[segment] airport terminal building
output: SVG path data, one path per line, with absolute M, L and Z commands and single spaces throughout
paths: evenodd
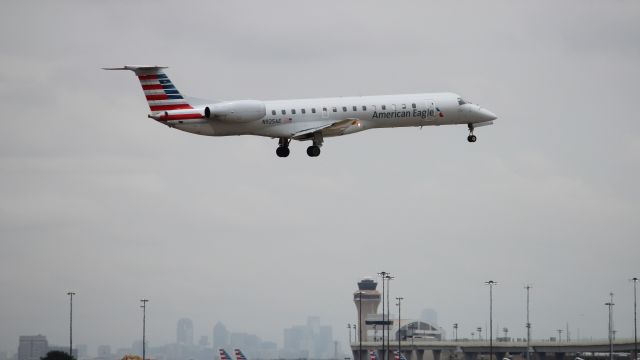
M 371 278 L 365 278 L 357 283 L 359 289 L 353 293 L 353 298 L 357 311 L 358 329 L 354 341 L 358 341 L 359 336 L 364 341 L 381 341 L 383 334 L 383 328 L 386 329 L 383 317 L 382 312 L 378 313 L 378 308 L 382 301 L 382 295 L 377 289 L 377 282 Z M 445 335 L 443 329 L 436 324 L 432 324 L 425 321 L 407 318 L 398 319 L 397 314 L 391 314 L 388 318 L 389 322 L 391 339 L 398 340 L 398 336 L 404 341 L 410 341 L 411 339 L 432 340 L 443 340 Z

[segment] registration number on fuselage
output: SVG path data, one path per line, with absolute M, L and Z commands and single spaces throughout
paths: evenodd
M 265 125 L 277 125 L 279 124 L 291 122 L 291 119 L 273 118 L 266 118 L 268 119 L 263 119 L 262 122 Z

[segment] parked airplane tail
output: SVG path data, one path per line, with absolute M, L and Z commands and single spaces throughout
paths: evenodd
M 246 356 L 244 355 L 240 349 L 235 349 L 236 360 L 247 360 Z
M 397 351 L 396 349 L 394 352 L 394 359 L 397 360 L 407 360 L 405 356 Z
M 122 67 L 102 68 L 106 70 L 129 70 L 134 72 L 138 78 L 140 82 L 151 111 L 155 112 L 172 110 L 193 109 L 193 108 L 182 95 L 164 72 L 167 67 L 159 66 L 151 66 L 143 65 L 141 66 L 127 65 Z
M 219 354 L 220 360 L 232 360 L 232 359 L 227 352 L 223 349 L 219 349 Z
M 377 352 L 375 350 L 371 350 L 369 351 L 370 359 L 371 360 L 378 360 Z

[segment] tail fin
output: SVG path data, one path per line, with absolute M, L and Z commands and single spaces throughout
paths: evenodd
M 151 112 L 156 112 L 169 110 L 188 109 L 194 108 L 187 102 L 168 77 L 162 70 L 168 68 L 163 66 L 122 66 L 124 67 L 102 68 L 105 70 L 131 70 L 136 74 L 140 82 L 150 108 Z
M 236 360 L 247 360 L 246 356 L 244 355 L 240 349 L 235 349 Z
M 219 349 L 220 360 L 232 360 L 228 353 L 223 349 Z
M 370 359 L 371 360 L 378 360 L 378 358 L 377 354 L 375 350 L 371 350 L 369 351 Z
M 404 355 L 404 354 L 399 353 L 396 349 L 394 352 L 394 356 L 395 360 L 407 360 L 405 356 Z

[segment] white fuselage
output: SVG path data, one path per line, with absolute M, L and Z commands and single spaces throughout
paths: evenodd
M 253 135 L 277 138 L 298 138 L 302 134 L 312 133 L 316 128 L 325 136 L 339 136 L 375 128 L 408 127 L 440 125 L 486 123 L 496 118 L 494 114 L 471 103 L 460 103 L 460 97 L 453 93 L 424 93 L 418 94 L 303 99 L 263 101 L 264 116 L 253 118 L 249 121 L 239 121 L 211 118 L 189 119 L 161 121 L 169 126 L 188 132 L 202 135 L 217 136 L 242 135 Z M 218 105 L 212 104 L 213 109 Z

